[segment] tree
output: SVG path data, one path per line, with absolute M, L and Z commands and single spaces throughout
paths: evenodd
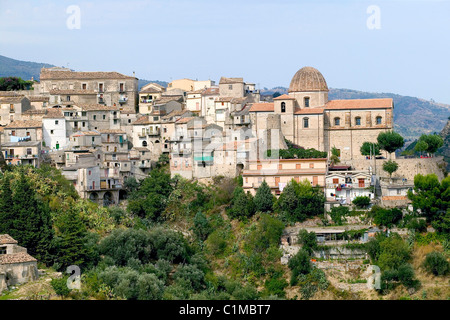
M 338 206 L 336 207 L 332 207 L 330 213 L 329 213 L 331 218 L 334 223 L 338 225 L 342 225 L 344 221 L 346 221 L 345 215 L 346 217 L 349 213 L 349 208 L 345 206 Z
M 310 256 L 313 252 L 313 250 L 317 249 L 317 238 L 315 233 L 313 232 L 309 232 L 305 229 L 301 229 L 298 234 L 298 244 L 302 244 L 302 249 L 306 251 Z
M 207 217 L 200 211 L 198 211 L 194 218 L 194 225 L 193 230 L 199 240 L 204 241 L 213 230 Z
M 72 206 L 68 206 L 67 208 L 58 214 L 55 222 L 55 226 L 57 231 L 55 240 L 58 248 L 58 260 L 62 270 L 71 265 L 77 265 L 79 266 L 84 265 L 89 262 L 88 253 L 85 243 L 87 232 L 85 225 L 84 225 L 79 212 Z
M 392 177 L 392 173 L 396 171 L 397 171 L 398 167 L 398 163 L 394 161 L 390 160 L 383 162 L 383 170 L 387 172 L 389 175 L 391 179 Z
M 399 134 L 393 131 L 389 131 L 385 132 L 382 132 L 378 135 L 377 139 L 380 149 L 387 151 L 390 155 L 398 149 L 402 148 L 404 145 L 404 141 L 403 137 Z
M 31 185 L 24 172 L 24 168 L 18 168 L 19 172 L 19 176 L 12 187 L 11 208 L 13 220 L 8 224 L 10 228 L 7 233 L 20 243 L 20 245 L 27 248 L 29 254 L 36 257 L 39 260 L 45 263 L 50 262 L 52 258 L 51 254 L 54 234 L 51 218 L 50 208 L 47 203 L 43 202 Z
M 370 203 L 370 197 L 364 196 L 356 196 L 352 202 L 357 208 L 366 208 Z
M 363 143 L 360 149 L 361 154 L 365 156 L 371 156 L 369 155 L 375 156 L 380 155 L 380 148 L 378 144 L 378 143 L 367 142 L 367 141 Z
M 333 166 L 338 163 L 340 162 L 340 152 L 337 148 L 333 146 L 331 150 L 331 152 L 330 161 Z
M 12 228 L 12 225 L 14 217 L 12 207 L 13 202 L 11 186 L 11 177 L 9 173 L 5 173 L 1 179 L 0 192 L 0 233 L 9 233 Z
M 428 135 L 421 135 L 417 144 L 421 143 L 422 147 L 426 145 L 425 151 L 431 154 L 434 154 L 439 148 L 443 146 L 444 142 L 443 138 L 440 136 L 436 134 L 432 134 Z
M 296 253 L 288 262 L 288 266 L 291 270 L 291 278 L 290 282 L 291 286 L 293 286 L 297 284 L 298 280 L 298 276 L 302 274 L 308 274 L 312 271 L 313 267 L 308 252 L 302 249 Z
M 31 88 L 34 82 L 32 81 L 28 81 L 24 80 L 19 77 L 4 77 L 0 78 L 0 91 L 6 91 L 23 90 L 27 90 Z
M 411 250 L 407 243 L 401 239 L 401 237 L 397 234 L 393 234 L 380 242 L 380 253 L 377 261 L 378 265 L 382 270 L 397 269 L 404 263 L 410 261 L 411 257 Z
M 428 222 L 432 222 L 437 223 L 444 222 L 443 228 L 445 225 L 445 221 L 450 222 L 450 217 L 446 221 L 447 211 L 450 206 L 450 177 L 444 178 L 440 184 L 438 177 L 434 174 L 423 175 L 419 174 L 414 176 L 414 192 L 408 191 L 408 198 L 412 200 L 412 204 L 415 210 L 420 210 L 422 215 L 426 217 Z
M 370 214 L 373 218 L 374 219 L 374 223 L 379 226 L 385 226 L 389 228 L 391 228 L 391 227 L 402 219 L 403 215 L 401 210 L 397 208 L 387 209 L 376 206 L 374 206 L 371 211 Z
M 152 220 L 157 220 L 159 218 L 166 208 L 168 199 L 173 189 L 172 180 L 169 173 L 166 173 L 162 167 L 151 171 L 148 177 L 141 181 L 139 188 L 136 191 L 131 193 L 128 208 L 130 212 Z
M 444 276 L 450 272 L 450 264 L 442 253 L 435 251 L 428 253 L 427 255 L 424 262 L 423 263 L 423 267 L 426 271 L 435 275 L 436 276 Z
M 267 182 L 264 180 L 258 189 L 254 198 L 254 202 L 256 211 L 264 212 L 268 212 L 272 211 L 274 197 Z
M 235 218 L 242 219 L 251 217 L 255 212 L 255 207 L 253 202 L 253 198 L 250 193 L 245 193 L 242 187 L 237 187 L 234 192 L 231 206 L 228 212 L 231 218 Z
M 421 152 L 426 152 L 428 148 L 428 144 L 423 140 L 419 140 L 416 144 L 414 148 L 414 151 L 419 152 L 421 154 L 423 153 Z

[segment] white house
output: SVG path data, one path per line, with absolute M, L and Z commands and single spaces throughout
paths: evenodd
M 54 109 L 49 109 L 47 113 L 43 118 L 42 122 L 43 130 L 43 138 L 46 146 L 50 147 L 50 149 L 64 149 L 68 145 L 69 141 L 66 135 L 66 121 L 61 111 Z
M 353 201 L 355 197 L 362 196 L 366 196 L 374 200 L 374 191 L 371 187 L 371 176 L 368 172 L 354 171 L 340 171 L 338 172 L 329 172 L 326 177 L 326 182 L 325 191 L 327 199 L 334 199 L 339 201 L 343 204 L 349 204 Z

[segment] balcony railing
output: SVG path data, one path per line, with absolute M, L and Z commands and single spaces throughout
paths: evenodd
M 126 103 L 128 100 L 128 98 L 120 98 L 119 101 L 119 103 Z

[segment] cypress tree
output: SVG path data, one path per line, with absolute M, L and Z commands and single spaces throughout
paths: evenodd
M 9 234 L 12 224 L 12 197 L 11 182 L 11 178 L 9 174 L 4 174 L 0 186 L 0 234 Z
M 269 185 L 267 184 L 265 180 L 264 180 L 258 189 L 254 198 L 255 207 L 256 211 L 264 212 L 268 212 L 272 211 L 273 203 L 273 196 L 270 189 Z

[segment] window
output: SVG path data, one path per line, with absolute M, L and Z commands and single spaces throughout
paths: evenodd
M 185 162 L 185 167 L 188 168 L 189 166 L 189 162 L 187 159 Z
M 92 137 L 92 142 L 95 142 L 95 137 Z
M 91 174 L 91 170 L 89 170 L 88 173 L 89 177 Z
M 88 84 L 84 83 L 82 85 L 82 90 L 86 90 L 87 89 L 87 85 Z
M 82 122 L 82 127 L 85 127 L 85 122 Z
M 57 120 L 55 120 L 55 125 L 58 125 L 59 123 L 59 121 Z
M 96 120 L 96 115 L 93 115 L 93 120 Z
M 106 119 L 106 115 L 104 115 L 102 117 L 104 121 Z
M 305 107 L 309 107 L 310 98 L 309 97 L 305 97 L 304 100 L 304 105 Z
M 7 254 L 7 247 L 6 246 L 2 246 L 1 248 L 0 246 L 0 255 L 3 254 Z
M 165 126 L 163 129 L 164 134 L 165 133 L 167 133 L 167 128 Z
M 119 86 L 119 90 L 120 92 L 124 92 L 124 83 L 120 83 Z
M 314 168 L 314 163 L 310 163 L 309 166 L 309 168 Z
M 147 142 L 145 141 L 143 141 L 142 144 L 143 147 L 147 147 Z
M 376 124 L 378 125 L 382 124 L 382 117 L 381 116 L 377 116 L 376 119 Z
M 228 86 L 229 90 L 232 90 L 234 88 L 232 87 L 234 86 L 230 85 Z
M 286 106 L 285 102 L 282 102 L 281 105 L 281 111 L 282 113 L 286 112 Z
M 31 148 L 27 148 L 27 155 L 31 155 L 32 153 L 32 149 Z
M 356 126 L 360 126 L 361 124 L 361 118 L 360 117 L 356 117 L 355 120 L 355 124 Z
M 303 118 L 303 127 L 305 128 L 309 128 L 309 118 Z
M 333 178 L 333 184 L 339 184 L 339 179 L 337 178 Z
M 50 130 L 50 134 L 54 134 L 54 130 Z
M 15 136 L 15 130 L 12 130 L 11 133 L 12 136 Z
M 66 96 L 66 101 L 70 101 L 70 96 L 68 96 L 70 95 Z
M 99 89 L 98 87 L 99 92 L 103 92 L 104 88 L 103 87 L 103 83 L 99 83 Z
M 334 124 L 335 126 L 339 126 L 340 124 L 340 119 L 341 118 L 338 117 L 334 118 Z
M 159 119 L 159 117 L 153 117 L 153 121 L 158 121 Z
M 84 112 L 83 110 L 82 115 L 84 118 L 87 114 L 87 112 L 85 111 Z

